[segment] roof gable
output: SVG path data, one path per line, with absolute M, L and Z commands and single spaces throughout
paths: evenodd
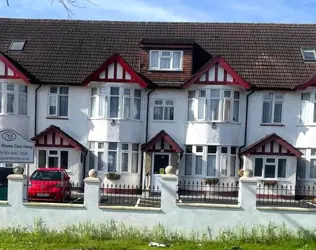
M 237 74 L 237 73 L 221 56 L 217 56 L 208 62 L 194 75 L 184 84 L 184 88 L 188 87 L 192 84 L 210 84 L 231 85 L 239 85 L 244 88 L 248 89 L 252 86 Z
M 138 83 L 141 87 L 146 88 L 147 86 L 147 82 L 130 67 L 120 55 L 114 54 L 108 59 L 96 70 L 88 77 L 84 80 L 83 84 L 88 85 L 92 81 L 115 82 Z
M 159 133 L 154 136 L 151 140 L 146 143 L 142 145 L 141 150 L 147 152 L 174 152 L 181 153 L 184 151 L 183 150 L 179 145 L 179 144 L 175 142 L 169 134 L 163 130 L 162 129 Z M 165 142 L 169 144 L 170 148 L 171 149 L 166 149 L 165 146 Z M 158 144 L 160 146 L 155 146 Z
M 53 125 L 51 125 L 43 131 L 38 134 L 32 138 L 30 139 L 34 141 L 35 141 L 35 146 L 38 147 L 46 147 L 65 148 L 74 148 L 78 150 L 78 151 L 87 152 L 87 150 L 84 146 L 71 136 L 62 130 L 58 127 Z
M 29 82 L 29 80 L 20 70 L 16 68 L 10 60 L 4 56 L 5 55 L 0 54 L 0 78 L 11 79 L 20 79 L 24 81 L 24 82 L 28 84 Z
M 276 134 L 274 133 L 272 134 L 268 134 L 252 144 L 251 144 L 242 150 L 241 150 L 240 154 L 247 155 L 272 155 L 293 156 L 299 157 L 303 154 L 301 152 L 288 142 Z

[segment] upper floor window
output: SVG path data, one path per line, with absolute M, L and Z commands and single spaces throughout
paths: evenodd
M 49 106 L 48 115 L 50 116 L 54 116 L 67 117 L 68 115 L 68 102 L 69 88 L 67 87 L 50 87 L 49 92 Z
M 141 104 L 141 90 L 137 89 L 128 88 L 120 87 L 100 87 L 96 88 L 91 88 L 91 117 L 99 117 L 118 118 L 133 119 L 140 120 Z
M 201 90 L 193 90 L 188 92 L 188 120 L 191 121 L 199 120 L 218 121 L 227 121 L 238 122 L 239 118 L 239 110 L 240 92 L 231 90 L 209 89 L 205 89 Z
M 152 70 L 171 70 L 178 71 L 182 70 L 183 51 L 175 51 L 155 50 L 151 50 L 150 52 L 149 69 Z
M 268 92 L 264 94 L 262 119 L 262 123 L 281 123 L 282 121 L 282 115 L 284 95 L 285 94 L 281 93 Z
M 314 61 L 316 60 L 316 56 L 315 49 L 313 48 L 303 48 L 302 50 L 301 48 L 302 55 L 304 60 L 307 61 Z
M 303 124 L 309 124 L 316 123 L 316 94 L 315 92 L 313 93 L 302 93 L 301 96 L 301 102 L 300 119 L 300 123 Z
M 170 121 L 174 120 L 174 101 L 172 100 L 154 100 L 153 119 L 154 120 L 163 120 Z
M 227 177 L 236 175 L 237 159 L 237 147 L 217 146 L 204 146 L 200 145 L 198 146 L 186 145 L 185 162 L 185 175 L 193 176 L 212 177 Z
M 23 85 L 7 83 L 0 83 L 0 107 L 1 113 L 6 114 L 10 114 L 27 115 L 27 86 Z

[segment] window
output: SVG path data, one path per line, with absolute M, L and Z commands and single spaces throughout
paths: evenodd
M 0 83 L 0 112 L 3 114 L 10 114 L 27 115 L 27 86 L 23 85 L 7 83 Z
M 49 92 L 49 112 L 48 110 L 49 116 L 59 116 L 64 117 L 68 116 L 68 100 L 69 88 L 67 87 L 50 87 Z
M 254 171 L 254 176 L 269 179 L 282 178 L 286 178 L 286 159 L 276 158 L 255 158 Z
M 313 48 L 305 48 L 301 49 L 301 50 L 303 58 L 303 60 L 308 61 L 315 61 L 316 59 L 315 49 Z
M 240 92 L 231 90 L 209 89 L 204 89 L 202 90 L 193 90 L 188 92 L 188 121 L 200 120 L 207 121 L 223 121 L 238 122 L 239 118 L 239 106 Z
M 110 142 L 90 142 L 89 163 L 89 169 L 96 169 L 105 173 L 109 172 L 134 173 L 138 173 L 139 169 L 139 144 L 124 143 Z
M 69 164 L 68 151 L 66 150 L 39 150 L 38 153 L 38 159 L 37 164 L 38 168 L 59 168 L 68 169 Z
M 283 100 L 284 96 L 283 93 L 280 93 L 268 92 L 264 94 L 263 107 L 262 119 L 262 123 L 281 123 L 282 119 L 282 112 Z
M 93 117 L 118 118 L 129 119 L 133 119 L 140 120 L 141 104 L 141 97 L 142 93 L 141 90 L 137 89 L 118 87 L 98 87 L 100 88 L 93 87 L 91 90 L 91 109 L 90 116 Z
M 302 93 L 301 96 L 301 103 L 300 120 L 300 124 L 311 124 L 316 123 L 316 92 L 311 92 L 313 93 Z
M 154 103 L 153 116 L 153 120 L 174 120 L 174 101 L 172 100 L 155 100 Z
M 164 51 L 152 50 L 151 52 L 150 50 L 149 69 L 152 70 L 171 70 L 178 71 L 182 70 L 182 64 L 183 52 L 181 51 Z
M 211 177 L 227 177 L 236 175 L 237 157 L 237 147 L 217 146 L 196 146 L 186 145 L 185 162 L 185 175 L 189 175 Z
M 10 45 L 9 50 L 14 51 L 23 51 L 24 47 L 25 47 L 26 41 L 24 40 L 13 40 Z

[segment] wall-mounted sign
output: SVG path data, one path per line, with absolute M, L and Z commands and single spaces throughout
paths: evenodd
M 34 142 L 26 139 L 18 133 L 16 131 L 10 130 L 3 130 L 1 131 L 0 132 L 0 162 L 3 163 L 33 163 L 34 161 Z

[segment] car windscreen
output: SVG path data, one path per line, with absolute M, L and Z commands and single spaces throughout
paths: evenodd
M 61 172 L 57 171 L 36 171 L 31 175 L 30 179 L 33 180 L 47 180 L 52 181 L 61 180 Z

